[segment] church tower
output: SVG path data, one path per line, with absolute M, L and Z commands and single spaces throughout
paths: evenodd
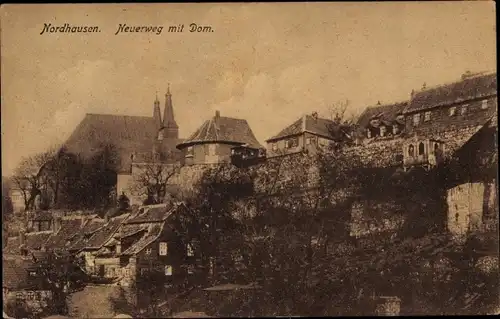
M 162 123 L 160 105 L 160 100 L 159 102 L 158 97 L 157 94 L 154 103 L 154 107 L 153 116 L 156 127 L 159 129 L 162 127 Z
M 177 139 L 178 137 L 178 126 L 176 122 L 175 121 L 173 108 L 172 103 L 172 97 L 170 92 L 170 88 L 168 87 L 167 91 L 166 96 L 165 106 L 163 116 L 163 122 L 164 138 L 170 138 Z

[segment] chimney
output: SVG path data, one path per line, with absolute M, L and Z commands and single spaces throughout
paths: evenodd
M 317 112 L 313 112 L 312 114 L 312 118 L 316 121 L 318 120 L 318 113 Z
M 218 110 L 216 110 L 215 115 L 215 119 L 217 122 L 220 118 L 220 111 Z
M 412 88 L 411 95 L 410 93 L 411 98 L 413 98 L 415 94 L 415 92 Z

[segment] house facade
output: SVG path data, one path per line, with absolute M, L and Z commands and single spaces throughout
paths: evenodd
M 23 316 L 22 312 L 38 314 L 42 313 L 51 305 L 52 299 L 52 291 L 44 284 L 44 280 L 38 274 L 31 258 L 12 258 L 8 256 L 3 256 L 2 260 L 3 288 L 3 307 L 5 312 L 12 316 Z
M 231 163 L 231 157 L 234 153 L 233 149 L 243 147 L 255 153 L 256 156 L 262 153 L 264 149 L 257 140 L 247 121 L 242 119 L 221 116 L 219 111 L 216 111 L 215 116 L 203 123 L 191 136 L 181 143 L 177 145 L 178 149 L 184 151 L 186 165 L 209 164 Z
M 296 153 L 306 151 L 313 152 L 319 147 L 327 147 L 333 139 L 332 134 L 332 130 L 334 126 L 334 122 L 330 120 L 318 117 L 317 113 L 313 113 L 312 115 L 305 115 L 290 125 L 285 128 L 277 134 L 266 141 L 268 157 L 272 157 Z

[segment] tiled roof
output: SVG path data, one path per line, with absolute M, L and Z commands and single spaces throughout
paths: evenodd
M 404 113 L 409 113 L 438 106 L 448 105 L 465 101 L 497 94 L 497 78 L 496 73 L 491 73 L 483 75 L 466 78 L 454 83 L 439 86 L 421 91 L 415 93 Z
M 61 227 L 58 232 L 52 234 L 47 241 L 46 244 L 47 249 L 53 249 L 57 250 L 70 248 L 69 247 L 78 239 L 78 235 L 82 227 L 82 218 L 73 218 L 69 219 L 61 219 Z
M 307 132 L 324 137 L 329 138 L 331 134 L 330 133 L 331 126 L 333 125 L 333 121 L 327 119 L 321 118 L 316 118 L 311 115 L 305 115 L 284 129 L 274 136 L 267 140 L 268 142 L 295 135 L 301 134 Z
M 33 213 L 33 218 L 32 216 L 31 220 L 36 221 L 50 221 L 53 219 L 53 215 L 51 211 L 37 211 Z
M 256 148 L 263 148 L 257 140 L 247 121 L 243 119 L 232 118 L 228 117 L 222 117 L 216 114 L 217 115 L 204 122 L 188 139 L 176 146 L 180 149 L 194 144 L 205 143 L 224 143 L 239 144 L 241 145 L 246 144 L 251 147 Z
M 31 250 L 37 250 L 41 249 L 48 239 L 52 234 L 52 231 L 43 231 L 41 232 L 36 232 L 26 233 L 25 236 L 25 246 Z
M 172 203 L 168 202 L 170 203 L 156 205 L 146 206 L 143 207 L 142 212 L 141 211 L 136 215 L 127 220 L 125 224 L 142 223 L 147 223 L 165 221 L 172 213 L 176 211 L 179 206 L 184 205 L 181 203 Z
M 366 108 L 364 112 L 359 116 L 357 123 L 358 127 L 365 129 L 369 124 L 371 119 L 378 118 L 382 121 L 387 124 L 393 123 L 398 115 L 403 113 L 404 110 L 408 103 L 409 102 L 401 102 L 383 105 L 378 105 Z
M 131 160 L 131 156 L 133 152 L 143 153 L 152 152 L 153 146 L 157 141 L 158 128 L 157 124 L 152 117 L 99 114 L 87 114 L 80 124 L 76 128 L 65 144 L 65 146 L 69 152 L 80 154 L 87 158 L 91 157 L 103 145 L 111 144 L 115 146 L 119 154 L 119 158 L 118 169 L 125 170 L 129 167 Z M 172 143 L 171 147 L 175 150 L 174 145 L 177 140 Z M 165 139 L 162 143 L 166 143 Z
M 104 219 L 97 218 L 93 218 L 88 220 L 78 234 L 78 237 L 70 248 L 72 250 L 80 250 L 84 248 L 87 244 L 92 235 L 102 227 L 106 224 Z
M 138 253 L 148 246 L 150 244 L 154 242 L 160 235 L 163 229 L 165 222 L 159 223 L 151 223 L 148 227 L 148 232 L 140 239 L 127 249 L 120 255 L 133 255 Z
M 29 268 L 33 266 L 33 261 L 28 259 L 20 258 L 13 259 L 9 258 L 2 258 L 2 275 L 3 287 L 6 287 L 12 290 L 25 290 L 23 289 L 35 290 L 42 289 L 41 282 L 37 280 L 30 277 L 28 272 Z
M 39 232 L 35 232 L 25 233 L 24 247 L 30 250 L 39 250 L 46 242 L 50 237 L 52 235 L 52 231 L 43 231 Z M 7 254 L 20 254 L 21 242 L 19 235 L 14 237 L 7 238 L 7 245 L 3 248 L 3 252 Z
M 124 224 L 120 230 L 119 234 L 120 238 L 123 238 L 131 236 L 147 230 L 148 228 L 148 224 Z
M 85 245 L 85 249 L 98 249 L 102 247 L 117 231 L 122 224 L 129 216 L 129 214 L 124 214 L 119 216 L 112 218 L 102 227 L 97 230 L 89 239 Z

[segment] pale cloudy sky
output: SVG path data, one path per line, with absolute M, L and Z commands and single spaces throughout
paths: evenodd
M 22 156 L 42 151 L 50 145 L 64 141 L 87 112 L 138 115 L 151 115 L 155 94 L 158 90 L 163 104 L 167 84 L 171 83 L 175 113 L 182 137 L 187 137 L 218 109 L 222 115 L 247 119 L 261 143 L 303 114 L 317 111 L 323 115 L 332 103 L 349 98 L 352 111 L 358 111 L 370 105 L 407 99 L 412 89 L 419 89 L 425 81 L 428 86 L 456 80 L 466 70 L 479 71 L 496 69 L 495 7 L 493 2 L 402 3 L 363 3 L 172 4 L 84 5 L 3 5 L 0 10 L 1 36 L 2 175 L 10 174 Z M 44 23 L 99 26 L 102 32 L 87 34 L 40 34 Z M 162 34 L 115 34 L 120 23 L 131 25 L 163 25 Z M 189 33 L 186 26 L 193 22 L 214 27 L 213 33 Z M 184 33 L 167 33 L 168 26 L 186 24 Z

